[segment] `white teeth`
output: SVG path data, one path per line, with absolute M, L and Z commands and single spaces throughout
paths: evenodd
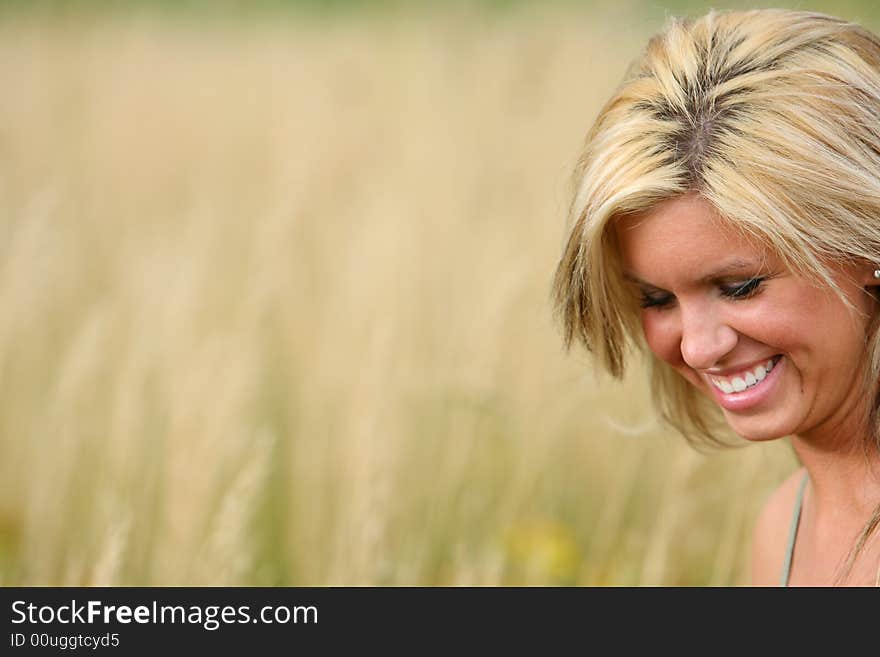
M 773 368 L 774 364 L 773 358 L 757 366 L 753 370 L 727 380 L 719 377 L 709 377 L 712 383 L 724 393 L 729 394 L 736 392 L 740 392 L 754 386 L 763 381 Z

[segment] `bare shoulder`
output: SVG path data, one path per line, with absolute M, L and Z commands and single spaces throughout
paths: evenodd
M 786 551 L 793 510 L 800 484 L 804 475 L 804 469 L 800 468 L 784 481 L 768 498 L 757 519 L 754 530 L 751 557 L 751 584 L 757 586 L 778 586 Z

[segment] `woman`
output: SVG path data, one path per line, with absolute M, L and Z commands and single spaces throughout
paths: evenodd
M 695 21 L 672 20 L 649 44 L 594 123 L 578 165 L 567 240 L 554 280 L 554 296 L 567 343 L 582 342 L 614 376 L 623 375 L 628 343 L 649 354 L 655 402 L 664 418 L 690 439 L 723 442 L 724 425 L 751 442 L 789 437 L 802 466 L 770 498 L 757 521 L 752 552 L 753 584 L 814 585 L 876 585 L 880 579 L 880 235 L 880 39 L 859 26 L 821 14 L 780 10 L 711 13 Z

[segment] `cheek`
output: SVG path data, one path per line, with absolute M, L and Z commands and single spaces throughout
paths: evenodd
M 680 332 L 677 327 L 676 322 L 672 316 L 658 311 L 646 310 L 641 313 L 641 323 L 646 342 L 651 351 L 660 359 L 674 366 L 678 366 L 682 364 Z

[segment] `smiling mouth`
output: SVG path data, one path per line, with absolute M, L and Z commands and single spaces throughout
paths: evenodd
M 777 364 L 783 355 L 777 355 L 743 372 L 739 373 L 735 376 L 727 377 L 708 375 L 707 377 L 710 381 L 717 389 L 726 394 L 733 394 L 742 392 L 756 386 L 761 383 Z

